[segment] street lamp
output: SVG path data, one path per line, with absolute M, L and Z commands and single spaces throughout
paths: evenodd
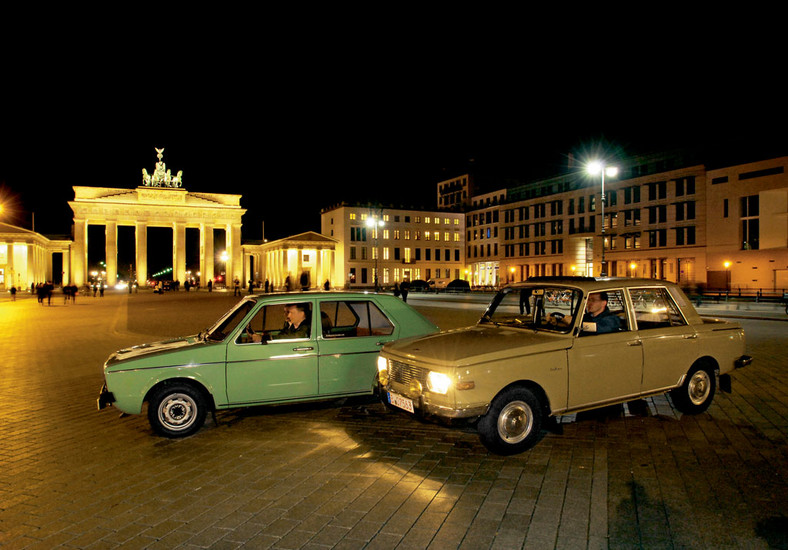
M 366 221 L 366 225 L 372 229 L 373 233 L 373 246 L 374 268 L 374 278 L 375 292 L 379 291 L 378 264 L 378 229 L 384 226 L 384 222 L 380 219 L 369 217 Z
M 601 212 L 602 226 L 601 230 L 602 240 L 601 269 L 600 276 L 607 277 L 607 268 L 605 258 L 605 222 L 604 209 L 606 200 L 605 189 L 605 176 L 614 177 L 618 174 L 618 168 L 615 166 L 607 166 L 603 161 L 592 161 L 586 166 L 586 170 L 589 174 L 594 175 L 601 174 Z

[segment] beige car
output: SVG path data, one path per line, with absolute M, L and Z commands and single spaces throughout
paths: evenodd
M 497 454 L 513 454 L 525 451 L 537 443 L 547 418 L 668 392 L 675 407 L 683 413 L 696 414 L 707 410 L 718 386 L 730 392 L 730 372 L 752 361 L 745 353 L 745 334 L 738 323 L 700 317 L 681 289 L 673 283 L 649 279 L 545 278 L 507 287 L 498 293 L 476 326 L 386 344 L 378 360 L 379 388 L 384 401 L 393 407 L 418 415 L 477 420 L 476 426 L 484 446 Z

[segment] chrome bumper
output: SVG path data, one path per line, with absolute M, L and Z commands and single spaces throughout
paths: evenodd
M 456 408 L 431 402 L 421 393 L 416 393 L 389 386 L 381 386 L 379 388 L 379 394 L 384 401 L 393 405 L 392 401 L 389 396 L 390 393 L 406 398 L 412 402 L 414 410 L 414 414 L 435 416 L 447 419 L 472 418 L 485 415 L 489 407 L 489 404 L 479 406 L 463 408 Z M 411 412 L 405 409 L 400 409 L 404 412 Z
M 734 363 L 735 368 L 742 368 L 747 366 L 751 364 L 753 360 L 751 356 L 746 355 L 742 355 L 742 356 L 735 360 Z

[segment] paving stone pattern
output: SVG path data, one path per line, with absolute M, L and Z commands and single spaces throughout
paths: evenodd
M 511 458 L 488 454 L 471 427 L 424 423 L 388 410 L 372 399 L 277 407 L 260 407 L 219 412 L 197 435 L 178 441 L 153 436 L 144 415 L 119 417 L 117 410 L 95 410 L 103 362 L 114 349 L 162 337 L 198 332 L 236 301 L 223 293 L 180 293 L 166 296 L 107 294 L 104 298 L 78 297 L 76 304 L 65 304 L 57 294 L 50 307 L 24 297 L 0 301 L 0 541 L 1 548 L 209 548 L 348 549 L 673 548 L 787 548 L 788 455 L 787 324 L 774 321 L 745 321 L 754 365 L 735 373 L 732 395 L 718 394 L 708 413 L 693 417 L 678 414 L 665 396 L 563 418 L 533 450 Z M 444 321 L 457 315 L 425 307 L 425 313 Z

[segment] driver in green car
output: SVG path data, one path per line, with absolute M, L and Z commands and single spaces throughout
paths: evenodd
M 295 303 L 293 304 L 287 304 L 284 309 L 285 317 L 285 324 L 283 329 L 279 332 L 272 335 L 272 339 L 286 339 L 309 338 L 310 334 L 310 325 L 309 304 L 305 303 Z

